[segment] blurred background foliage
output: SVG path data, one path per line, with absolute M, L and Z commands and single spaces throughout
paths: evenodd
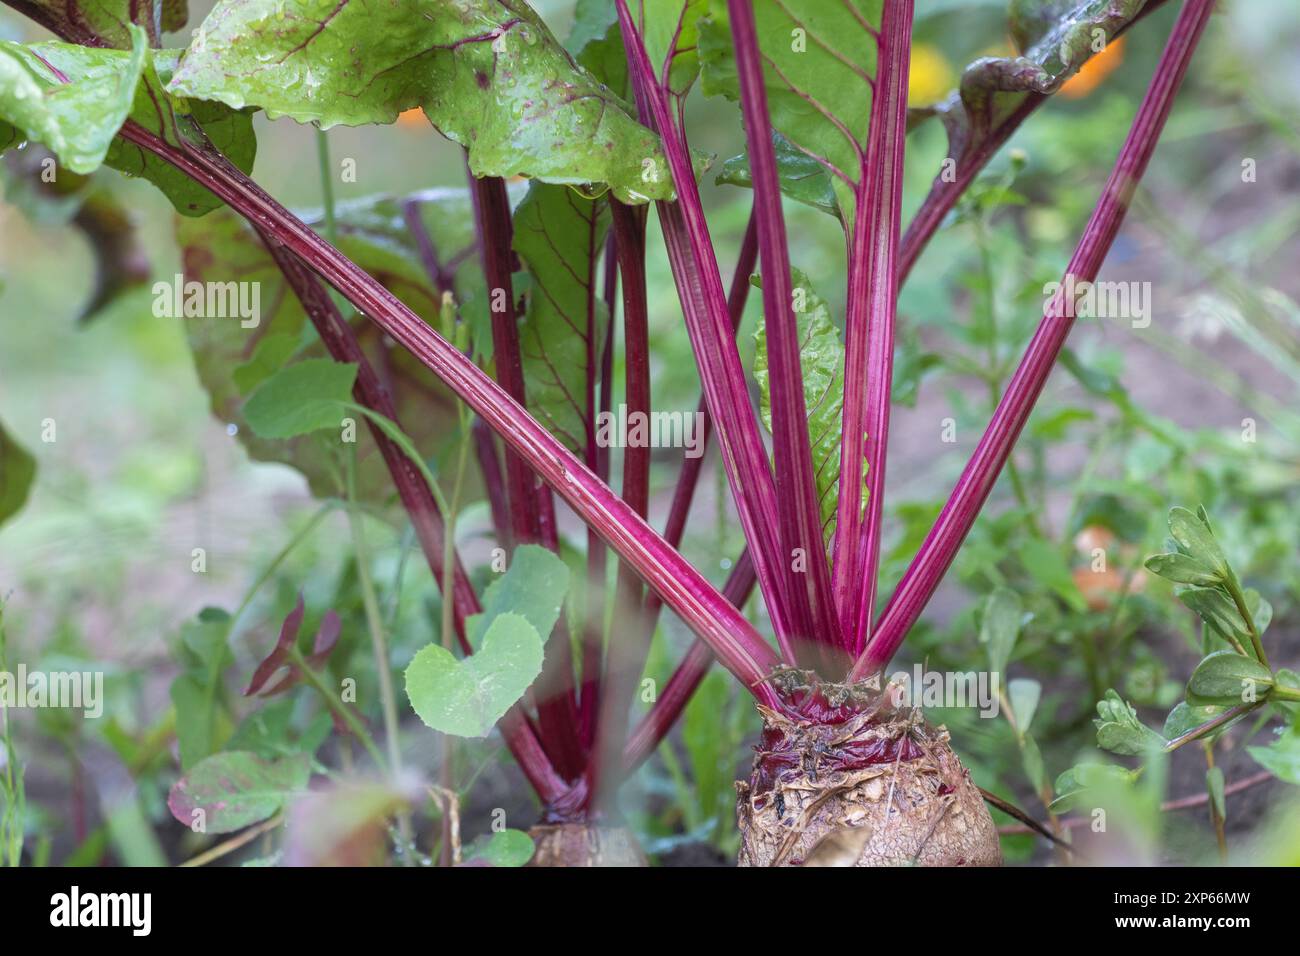
M 1101 277 L 1153 283 L 1151 327 L 1106 320 L 1081 320 L 1013 459 L 937 599 L 896 663 L 962 671 L 984 668 L 979 609 L 995 586 L 1017 592 L 1025 615 L 1007 676 L 1037 682 L 1042 696 L 1033 722 L 1043 768 L 1027 767 L 1023 744 L 1005 720 L 980 720 L 970 710 L 937 712 L 978 782 L 1044 817 L 1041 786 L 1093 748 L 1092 705 L 1111 686 L 1159 723 L 1200 654 L 1195 618 L 1140 568 L 1144 556 L 1163 549 L 1168 506 L 1205 504 L 1239 574 L 1273 603 L 1275 656 L 1292 667 L 1300 656 L 1297 386 L 1300 382 L 1300 201 L 1300 7 L 1288 0 L 1227 0 L 1209 29 L 1146 180 Z M 15 747 L 26 767 L 27 860 L 177 862 L 207 844 L 171 821 L 163 802 L 178 769 L 170 688 L 194 649 L 201 608 L 244 609 L 231 626 L 217 737 L 261 733 L 274 747 L 313 751 L 319 708 L 307 698 L 283 698 L 250 726 L 239 690 L 302 590 L 311 631 L 328 608 L 343 615 L 345 637 L 330 666 L 374 686 L 346 517 L 313 501 L 296 471 L 249 461 L 226 424 L 210 416 L 179 320 L 153 317 L 148 283 L 79 323 L 94 294 L 91 252 L 56 204 L 34 202 L 13 163 L 7 164 L 0 207 L 0 421 L 38 460 L 37 480 L 26 508 L 0 531 L 0 592 L 10 665 L 105 669 L 109 700 L 99 722 L 48 710 L 16 718 Z M 886 593 L 907 565 L 970 452 L 1041 313 L 1044 283 L 1058 278 L 1103 183 L 1175 14 L 1171 2 L 1116 43 L 1019 131 L 935 237 L 902 293 L 883 582 Z M 733 779 L 748 772 L 748 742 L 757 725 L 745 696 L 723 673 L 708 677 L 677 733 L 626 789 L 623 804 L 655 860 L 705 862 L 735 851 Z M 356 161 L 356 181 L 333 182 L 338 200 L 465 183 L 461 151 L 412 113 L 391 127 L 330 130 L 332 162 Z M 942 98 L 972 58 L 1009 51 L 1003 3 L 992 0 L 918 0 L 911 91 L 914 106 Z M 438 596 L 406 530 L 376 519 L 370 534 L 373 578 L 381 584 L 396 669 L 437 633 Z M 1150 807 L 1203 787 L 1200 754 L 1177 752 L 1160 792 L 1131 814 L 1148 838 L 1131 842 L 1130 861 L 1210 858 L 1214 837 L 1204 810 L 1162 814 Z M 652 215 L 650 274 L 654 400 L 659 409 L 693 408 L 699 383 Z M 322 203 L 314 129 L 258 116 L 255 178 L 289 207 L 313 211 Z M 460 754 L 467 832 L 485 832 L 492 807 L 526 827 L 536 810 L 499 743 L 485 741 Z M 103 170 L 94 181 L 130 211 L 150 278 L 169 280 L 180 271 L 170 206 L 152 187 Z M 786 205 L 793 260 L 842 318 L 844 250 L 840 226 L 814 209 Z M 741 543 L 721 478 L 705 482 L 686 541 L 686 552 L 719 583 Z M 1266 787 L 1229 801 L 1228 828 L 1242 854 L 1282 863 L 1281 844 L 1258 836 L 1275 811 L 1297 828 Z M 738 111 L 694 92 L 686 108 L 691 145 L 722 160 L 743 150 Z M 748 215 L 749 191 L 714 183 L 710 173 L 701 186 L 724 273 L 729 274 Z M 930 121 L 909 136 L 904 221 L 920 202 L 947 151 L 942 127 Z M 665 615 L 650 666 L 662 686 L 690 636 Z M 408 764 L 432 775 L 441 751 L 432 734 L 414 725 L 402 739 Z M 460 518 L 460 543 L 481 560 L 490 542 L 481 501 Z M 1257 771 L 1237 735 L 1221 757 L 1229 781 Z M 677 459 L 656 459 L 654 514 L 664 514 Z M 35 40 L 38 30 L 4 9 L 0 37 Z M 1011 859 L 1047 858 L 1042 845 L 1014 835 L 1004 842 Z M 571 2 L 534 4 L 563 38 Z M 757 307 L 752 298 L 740 344 L 749 357 Z M 579 550 L 586 538 L 566 515 L 565 536 Z M 207 573 L 191 571 L 193 548 L 206 549 Z M 57 441 L 42 441 L 44 420 L 57 422 Z M 1254 160 L 1255 182 L 1242 184 L 1244 159 Z M 1098 546 L 1108 559 L 1103 573 L 1092 568 Z M 191 2 L 191 26 L 207 11 Z

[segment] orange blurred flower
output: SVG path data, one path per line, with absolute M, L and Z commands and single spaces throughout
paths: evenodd
M 1117 599 L 1126 593 L 1139 593 L 1145 590 L 1147 579 L 1146 572 L 1138 568 L 1126 582 L 1124 574 L 1111 567 L 1101 571 L 1095 571 L 1088 567 L 1078 567 L 1073 572 L 1073 578 L 1089 609 L 1096 611 L 1110 608 Z
M 1073 579 L 1090 609 L 1101 610 L 1113 605 L 1114 601 L 1124 593 L 1138 593 L 1145 589 L 1147 578 L 1145 571 L 1139 568 L 1126 580 L 1124 574 L 1109 566 L 1107 559 L 1117 540 L 1113 532 L 1104 526 L 1095 524 L 1084 527 L 1075 537 L 1073 542 L 1076 552 L 1089 563 L 1073 569 Z M 1121 557 L 1131 557 L 1133 546 L 1120 544 L 1116 550 Z
M 1093 91 L 1101 82 L 1123 62 L 1124 37 L 1120 37 L 1111 41 L 1098 53 L 1090 57 L 1075 75 L 1062 86 L 1059 92 L 1069 98 L 1083 98 Z

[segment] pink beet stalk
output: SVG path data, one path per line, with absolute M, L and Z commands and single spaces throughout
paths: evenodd
M 878 57 L 867 148 L 862 166 L 849 267 L 849 301 L 846 323 L 845 387 L 834 561 L 834 587 L 845 633 L 855 654 L 864 648 L 875 604 L 888 438 L 898 284 L 897 254 L 899 243 L 912 11 L 912 0 L 885 0 L 878 42 Z M 868 466 L 864 528 L 861 470 L 864 457 Z
M 749 0 L 728 0 L 754 195 L 754 209 L 762 267 L 762 297 L 771 388 L 770 400 L 781 550 L 790 569 L 790 612 L 803 640 L 835 648 L 839 643 L 840 628 L 831 596 L 829 571 L 825 563 L 818 492 L 812 464 L 797 324 L 793 308 L 793 292 L 784 217 L 754 15 Z
M 506 392 L 520 405 L 525 405 L 525 387 L 512 280 L 513 270 L 511 240 L 513 227 L 508 196 L 503 180 L 497 177 L 476 178 L 466 168 L 474 210 L 480 258 L 489 291 L 494 359 L 498 381 Z M 512 541 L 522 543 L 539 540 L 541 534 L 533 477 L 517 455 L 507 450 L 505 460 Z
M 519 406 L 505 391 L 380 284 L 325 241 L 217 153 L 173 146 L 130 120 L 120 130 L 125 139 L 167 161 L 204 186 L 299 257 L 443 380 L 508 443 L 623 559 L 627 560 L 700 637 L 708 642 L 718 657 L 760 701 L 777 707 L 776 695 L 765 680 L 780 660 L 744 616 L 585 465 Z
M 1073 325 L 1073 303 L 1066 302 L 1064 283 L 1050 304 L 985 433 L 941 513 L 886 608 L 865 653 L 857 660 L 850 678 L 859 680 L 884 668 L 926 606 L 979 513 L 1028 418 Z M 1214 6 L 1214 0 L 1187 0 L 1179 15 L 1155 73 L 1095 209 L 1065 273 L 1077 283 L 1094 280 L 1119 229 L 1132 196 L 1152 156 L 1176 94 Z
M 588 797 L 599 811 L 612 798 L 619 778 L 617 771 L 622 743 L 627 730 L 628 707 L 648 657 L 653 632 L 643 636 L 644 592 L 639 579 L 625 563 L 619 565 L 615 595 L 615 618 L 606 654 L 605 676 L 600 691 L 597 725 L 599 729 L 586 770 Z M 651 407 L 648 307 L 645 270 L 645 210 L 612 200 L 610 208 L 622 289 L 626 360 L 625 395 L 628 414 L 649 415 Z M 649 507 L 650 448 L 644 444 L 625 448 L 623 464 L 623 499 L 644 519 Z
M 753 552 L 757 575 L 783 652 L 793 658 L 795 623 L 789 612 L 789 565 L 772 532 L 779 520 L 771 468 L 754 413 L 727 310 L 727 302 L 688 150 L 676 131 L 666 98 L 624 0 L 618 0 L 618 15 L 641 120 L 660 134 L 677 194 L 677 202 L 657 204 L 664 239 L 705 394 L 743 530 Z

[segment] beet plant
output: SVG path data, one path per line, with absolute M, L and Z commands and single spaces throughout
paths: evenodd
M 163 34 L 185 23 L 178 4 L 7 0 L 61 39 L 0 46 L 0 148 L 38 142 L 75 176 L 106 165 L 155 184 L 175 206 L 184 265 L 171 312 L 202 316 L 245 281 L 258 288 L 260 319 L 186 324 L 198 371 L 218 417 L 234 425 L 252 457 L 289 463 L 348 511 L 383 707 L 383 749 L 321 676 L 340 637 L 337 617 L 322 620 L 309 653 L 300 648 L 301 603 L 245 691 L 256 697 L 310 684 L 377 765 L 397 774 L 399 708 L 452 738 L 500 734 L 545 808 L 532 833 L 537 864 L 639 863 L 644 857 L 614 808 L 618 786 L 660 743 L 716 659 L 753 696 L 763 727 L 750 779 L 737 784 L 742 865 L 995 865 L 1002 860 L 994 821 L 947 737 L 882 676 L 940 584 L 1008 460 L 1076 320 L 1076 304 L 1112 246 L 1215 4 L 1185 0 L 1090 218 L 980 442 L 903 577 L 881 592 L 881 551 L 898 294 L 928 242 L 999 147 L 1087 61 L 1162 5 L 1162 0 L 1042 0 L 1010 4 L 1017 55 L 976 60 L 947 101 L 909 111 L 910 0 L 581 0 L 567 45 L 521 0 L 219 0 L 183 51 L 161 48 Z M 1157 735 L 1114 693 L 1099 704 L 1101 746 L 1129 756 L 1211 735 L 1261 706 L 1295 700 L 1295 676 L 1271 669 L 1260 640 L 1260 602 L 1235 579 L 1202 516 L 1179 510 L 1171 518 L 1177 551 L 1152 560 L 1151 571 L 1187 586 L 1179 597 L 1207 620 L 1207 658 L 1193 676 L 1182 718 Z M 250 179 L 255 111 L 320 127 L 387 124 L 414 109 L 465 151 L 468 188 L 336 204 L 296 216 Z M 653 204 L 702 389 L 703 430 L 686 449 L 665 526 L 649 524 L 651 445 L 643 433 L 615 457 L 608 428 L 654 421 L 648 307 L 647 220 Z M 186 774 L 171 795 L 173 814 L 217 833 L 264 825 L 310 774 L 308 762 L 206 747 L 203 727 L 181 737 Z M 366 568 L 363 512 L 384 509 L 394 491 L 443 598 L 438 640 L 417 652 L 399 682 L 390 671 L 381 609 Z M 685 139 L 686 97 L 695 86 L 738 105 L 748 148 L 715 175 L 752 190 L 752 214 L 727 288 L 697 184 L 710 165 Z M 708 442 L 716 443 L 746 544 L 721 591 L 679 553 Z M 846 312 L 840 323 L 791 257 L 784 201 L 820 208 L 843 226 Z M 665 606 L 698 638 L 638 725 L 627 720 Z M 910 128 L 941 121 L 950 150 L 915 218 L 902 224 L 903 159 Z M 472 487 L 487 498 L 495 540 L 490 584 L 476 587 L 456 544 L 454 522 Z M 213 618 L 174 701 L 202 698 L 232 622 Z M 747 375 L 735 337 L 748 296 L 762 299 L 757 361 Z M 563 547 L 561 502 L 588 530 L 581 555 Z M 739 610 L 756 586 L 772 628 L 770 638 Z M 376 798 L 375 807 L 411 839 L 402 802 Z M 1076 798 L 1094 772 L 1083 766 L 1057 786 Z M 445 853 L 452 860 L 454 810 L 443 788 Z M 116 280 L 131 259 L 117 243 L 104 268 Z M 518 846 L 503 838 L 484 859 L 514 860 Z M 435 470 L 421 449 L 444 448 Z M 1257 696 L 1234 704 L 1245 680 Z

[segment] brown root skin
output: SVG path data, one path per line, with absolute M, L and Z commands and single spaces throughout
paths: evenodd
M 535 845 L 534 855 L 528 865 L 534 867 L 641 867 L 649 864 L 630 829 L 572 822 L 555 824 L 539 824 L 530 829 L 529 834 Z
M 980 793 L 950 746 L 947 730 L 928 725 L 919 709 L 892 706 L 887 693 L 867 696 L 861 689 L 813 683 L 799 688 L 786 715 L 759 707 L 765 723 L 750 782 L 738 782 L 737 814 L 741 841 L 739 866 L 997 866 L 1002 862 L 998 833 Z

